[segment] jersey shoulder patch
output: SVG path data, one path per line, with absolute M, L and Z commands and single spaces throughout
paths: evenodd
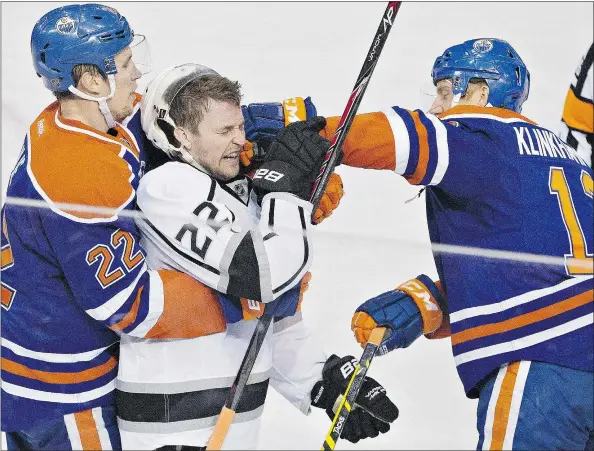
M 116 138 L 86 126 L 80 122 L 64 119 L 59 116 L 57 102 L 51 105 L 38 117 L 29 129 L 28 170 L 32 183 L 40 194 L 58 213 L 77 221 L 89 222 L 115 220 L 119 211 L 127 206 L 134 198 L 134 190 L 131 184 L 134 174 L 123 156 L 128 153 L 138 156 L 138 149 L 128 140 Z M 69 209 L 67 204 L 71 204 L 108 209 L 104 211 L 81 211 L 81 209 Z

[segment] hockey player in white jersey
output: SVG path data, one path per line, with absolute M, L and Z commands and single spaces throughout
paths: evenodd
M 138 205 L 145 217 L 138 222 L 150 267 L 181 270 L 215 290 L 228 324 L 225 332 L 194 338 L 174 340 L 126 340 L 122 342 L 118 382 L 118 420 L 124 449 L 151 449 L 174 446 L 205 447 L 242 359 L 257 321 L 252 320 L 264 312 L 275 317 L 256 362 L 224 445 L 226 449 L 255 449 L 268 383 L 306 415 L 312 406 L 323 408 L 332 418 L 334 405 L 348 383 L 353 357 L 326 356 L 320 344 L 312 338 L 301 320 L 302 280 L 310 267 L 312 256 L 310 225 L 312 205 L 307 199 L 329 143 L 317 134 L 326 121 L 319 117 L 287 126 L 271 145 L 253 181 L 240 173 L 240 154 L 245 142 L 240 85 L 203 66 L 187 64 L 167 69 L 150 84 L 142 102 L 142 124 L 149 141 L 173 159 L 144 175 L 138 190 Z M 353 442 L 387 432 L 399 413 L 380 384 L 368 377 L 342 436 Z

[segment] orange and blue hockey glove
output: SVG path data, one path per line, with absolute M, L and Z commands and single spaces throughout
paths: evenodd
M 265 152 L 280 130 L 291 123 L 308 119 L 317 115 L 317 110 L 310 97 L 304 99 L 301 97 L 294 97 L 285 100 L 281 103 L 277 102 L 261 103 L 253 103 L 246 106 L 242 106 L 242 111 L 244 118 L 244 125 L 247 140 L 255 144 Z
M 247 141 L 240 155 L 240 160 L 244 168 L 244 173 L 251 174 L 260 167 L 271 143 L 276 137 L 281 129 L 291 123 L 306 120 L 317 115 L 316 109 L 310 98 L 293 97 L 285 100 L 281 103 L 277 102 L 263 103 L 253 103 L 242 107 L 245 131 Z
M 293 97 L 285 100 L 281 103 L 254 103 L 241 107 L 244 116 L 246 136 L 247 141 L 241 154 L 240 159 L 246 173 L 252 175 L 263 164 L 267 150 L 282 128 L 293 122 L 305 120 L 317 115 L 316 108 L 310 98 Z M 330 216 L 338 206 L 344 194 L 343 184 L 340 175 L 333 173 L 330 178 L 327 187 L 320 200 L 318 207 L 313 217 L 313 223 L 318 224 Z
M 304 293 L 308 289 L 311 278 L 311 273 L 307 272 L 302 279 L 300 285 L 292 288 L 275 300 L 268 303 L 265 303 L 231 295 L 217 292 L 217 297 L 222 309 L 227 324 L 231 324 L 243 320 L 252 320 L 260 317 L 265 313 L 276 318 L 291 316 L 300 311 Z
M 416 278 L 408 281 L 399 286 L 396 290 L 391 290 L 369 300 L 358 307 L 352 319 L 351 328 L 357 340 L 363 348 L 366 344 L 373 329 L 379 326 L 386 327 L 388 331 L 378 351 L 381 356 L 395 349 L 408 347 L 423 334 L 430 335 L 439 329 L 442 324 L 444 316 L 442 310 L 444 299 L 438 285 L 425 275 L 421 275 Z

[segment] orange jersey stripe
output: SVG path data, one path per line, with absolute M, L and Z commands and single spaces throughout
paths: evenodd
M 226 321 L 220 304 L 213 290 L 185 274 L 171 270 L 159 270 L 158 272 L 163 282 L 164 296 L 164 309 L 158 321 L 146 335 L 145 338 L 194 338 L 206 335 L 222 332 L 226 330 Z
M 428 133 L 426 127 L 421 123 L 418 112 L 411 111 L 410 113 L 414 123 L 418 135 L 419 147 L 419 156 L 417 166 L 412 175 L 405 178 L 409 181 L 409 183 L 417 185 L 422 181 L 426 173 L 429 159 L 429 148 Z
M 111 357 L 108 361 L 99 366 L 78 372 L 50 372 L 38 370 L 34 370 L 23 365 L 12 361 L 5 358 L 1 358 L 1 363 L 2 369 L 13 374 L 51 384 L 72 384 L 86 382 L 96 379 L 106 374 L 117 366 L 117 360 Z
M 538 125 L 536 123 L 523 116 L 520 114 L 510 110 L 502 108 L 484 107 L 476 106 L 458 105 L 438 115 L 442 119 L 447 119 L 448 116 L 462 114 L 475 114 L 490 115 L 506 119 L 516 118 L 527 122 L 534 125 Z
M 75 412 L 74 416 L 81 441 L 82 446 L 82 450 L 100 450 L 102 449 L 96 423 L 91 410 L 87 410 L 80 412 Z
M 394 170 L 396 164 L 395 143 L 390 124 L 384 113 L 376 112 L 356 115 L 342 148 L 344 157 L 343 163 L 349 166 L 354 167 L 373 169 L 387 169 Z M 341 117 L 328 117 L 325 129 L 320 132 L 321 136 L 331 141 Z
M 594 290 L 591 290 L 572 297 L 563 301 L 540 309 L 533 312 L 528 313 L 497 323 L 474 327 L 452 335 L 452 345 L 456 345 L 471 340 L 512 330 L 547 319 L 591 302 L 594 302 L 593 297 Z
M 138 313 L 139 305 L 140 307 L 141 296 L 145 286 L 141 286 L 137 292 L 137 296 L 129 312 L 118 322 L 110 326 L 110 329 L 116 331 L 121 331 L 127 327 L 135 321 Z
M 568 91 L 566 98 L 562 117 L 564 122 L 570 127 L 587 133 L 594 133 L 594 104 L 580 99 L 576 96 L 571 87 Z
M 508 365 L 506 373 L 503 379 L 498 398 L 495 406 L 494 421 L 492 432 L 492 438 L 490 450 L 502 450 L 508 423 L 514 388 L 518 373 L 520 362 L 514 362 Z

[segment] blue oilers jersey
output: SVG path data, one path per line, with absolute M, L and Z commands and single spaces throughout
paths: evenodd
M 9 181 L 7 202 L 2 211 L 2 304 L 1 327 L 2 431 L 17 431 L 27 429 L 48 419 L 112 403 L 116 379 L 119 335 L 123 333 L 138 337 L 185 338 L 203 334 L 206 328 L 194 331 L 191 312 L 195 312 L 194 298 L 201 286 L 190 277 L 171 271 L 149 271 L 134 218 L 126 214 L 136 209 L 136 192 L 144 163 L 138 107 L 127 124 L 136 128 L 132 133 L 123 123 L 104 133 L 60 116 L 57 101 L 44 110 L 31 126 L 24 142 L 23 150 Z M 174 304 L 178 310 L 165 307 Z M 183 326 L 184 316 L 189 325 Z
M 374 131 L 360 144 L 347 140 L 344 162 L 354 167 L 390 168 L 413 184 L 426 186 L 426 204 L 428 224 L 437 270 L 446 293 L 451 326 L 453 351 L 458 371 L 468 395 L 475 396 L 473 388 L 488 374 L 505 363 L 520 360 L 544 361 L 581 370 L 594 371 L 592 254 L 594 250 L 592 232 L 592 171 L 587 162 L 552 133 L 520 115 L 506 109 L 457 106 L 440 117 L 394 107 L 385 112 L 358 116 L 353 125 L 355 138 L 370 124 Z M 363 155 L 362 146 L 375 149 L 374 161 Z M 508 252 L 524 254 L 518 257 Z

